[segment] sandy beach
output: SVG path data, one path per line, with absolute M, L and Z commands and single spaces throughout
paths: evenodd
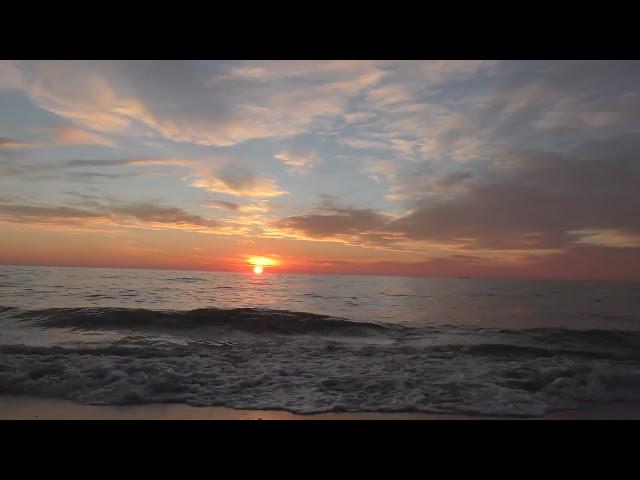
M 83 405 L 63 400 L 3 395 L 0 399 L 0 420 L 511 420 L 524 418 L 453 414 L 416 413 L 411 412 L 403 413 L 365 412 L 359 413 L 337 412 L 308 415 L 300 415 L 284 411 L 270 410 L 239 410 L 222 407 L 194 407 L 183 404 L 161 404 L 114 406 Z M 529 417 L 523 419 L 530 420 L 627 420 L 640 419 L 640 406 L 633 405 L 577 411 L 571 410 L 551 413 L 543 417 Z

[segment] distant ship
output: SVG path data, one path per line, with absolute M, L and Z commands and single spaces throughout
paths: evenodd
M 470 279 L 473 277 L 469 276 L 459 276 L 456 278 L 465 279 Z

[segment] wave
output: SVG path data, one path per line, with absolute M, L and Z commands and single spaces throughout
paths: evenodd
M 446 348 L 421 350 L 404 346 L 363 346 L 328 343 L 324 345 L 299 341 L 276 341 L 272 340 L 249 344 L 209 346 L 190 344 L 162 348 L 141 344 L 124 344 L 88 347 L 5 345 L 0 347 L 0 393 L 21 394 L 59 398 L 90 404 L 185 403 L 196 406 L 222 406 L 251 409 L 279 409 L 305 414 L 332 411 L 387 411 L 450 412 L 516 416 L 538 416 L 557 410 L 623 402 L 640 403 L 640 364 L 598 359 L 535 356 L 518 361 L 473 350 L 462 354 L 456 349 Z
M 179 402 L 197 406 L 219 406 L 254 409 L 280 409 L 304 414 L 331 411 L 404 411 L 451 412 L 496 415 L 537 416 L 555 410 L 623 402 L 640 403 L 640 331 L 570 330 L 560 328 L 500 329 L 438 325 L 414 327 L 362 322 L 305 312 L 246 308 L 221 309 L 211 308 L 183 311 L 116 308 L 63 308 L 25 309 L 0 305 L 0 321 L 11 327 L 4 330 L 0 347 L 0 393 L 21 394 L 60 398 L 90 404 L 123 404 Z M 78 329 L 78 337 L 62 335 L 63 344 L 23 344 L 32 329 Z M 14 344 L 9 343 L 9 330 L 24 327 L 24 332 Z M 89 331 L 98 331 L 98 336 L 87 340 Z M 105 331 L 118 331 L 115 336 Z
M 393 323 L 356 321 L 344 318 L 307 312 L 258 308 L 204 308 L 184 311 L 102 307 L 26 309 L 10 306 L 0 306 L 0 319 L 11 319 L 42 327 L 67 328 L 83 330 L 156 331 L 178 332 L 201 329 L 221 329 L 227 331 L 241 331 L 254 334 L 300 335 L 363 337 L 384 337 L 395 341 L 418 344 L 427 340 L 426 345 L 463 346 L 466 350 L 494 355 L 531 356 L 548 356 L 556 354 L 580 354 L 593 357 L 617 357 L 638 358 L 640 354 L 640 331 L 632 330 L 578 329 L 554 328 L 530 328 L 512 329 L 446 325 L 409 326 Z
M 292 335 L 299 334 L 348 335 L 373 335 L 391 331 L 394 327 L 368 322 L 358 322 L 340 318 L 304 312 L 248 308 L 221 309 L 217 308 L 207 308 L 184 311 L 160 311 L 145 309 L 115 308 L 54 308 L 34 310 L 27 310 L 0 306 L 0 313 L 10 313 L 14 318 L 33 322 L 39 326 L 50 327 L 64 327 L 95 330 L 108 329 L 144 329 L 153 328 L 171 330 L 184 330 L 209 327 L 243 331 L 253 333 Z

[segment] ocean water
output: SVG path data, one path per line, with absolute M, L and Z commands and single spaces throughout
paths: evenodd
M 265 274 L 146 270 L 0 266 L 0 393 L 59 398 L 90 404 L 188 403 L 192 405 L 260 409 L 282 409 L 298 413 L 337 411 L 413 411 L 538 416 L 554 410 L 640 402 L 640 284 L 625 283 L 314 275 Z

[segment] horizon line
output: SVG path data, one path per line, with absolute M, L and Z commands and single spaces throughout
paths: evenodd
M 640 283 L 640 280 L 633 280 L 585 278 L 541 277 L 511 276 L 457 275 L 422 275 L 400 274 L 377 274 L 355 273 L 344 272 L 340 273 L 328 272 L 309 272 L 274 270 L 264 270 L 266 274 L 287 275 L 311 275 L 344 276 L 377 277 L 418 278 L 440 279 L 495 280 L 543 281 L 580 282 L 594 282 L 635 284 Z M 87 265 L 82 266 L 76 265 L 42 264 L 0 263 L 1 267 L 73 268 L 140 270 L 196 272 L 231 273 L 253 275 L 252 271 L 226 270 L 206 268 L 200 269 L 172 267 L 119 266 Z

